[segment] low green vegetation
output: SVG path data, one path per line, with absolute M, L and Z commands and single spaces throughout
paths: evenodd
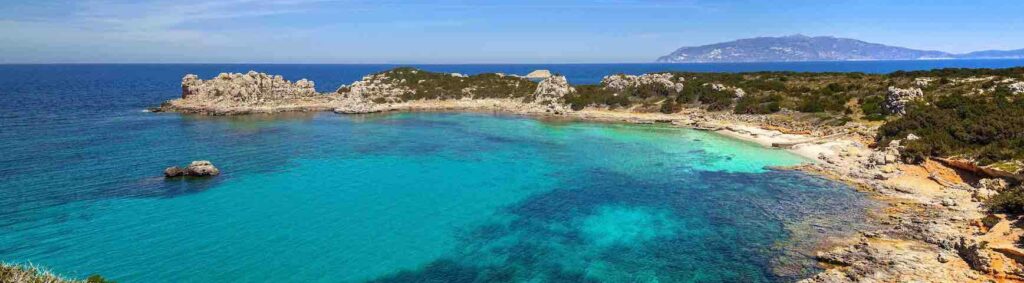
M 537 86 L 537 83 L 524 78 L 489 73 L 470 76 L 457 76 L 447 73 L 430 72 L 408 67 L 403 67 L 390 70 L 385 72 L 390 83 L 411 90 L 402 95 L 402 100 L 439 99 L 457 99 L 465 97 L 480 98 L 522 98 L 531 97 Z
M 956 93 L 951 95 L 934 97 L 928 102 L 921 102 L 911 106 L 906 115 L 888 122 L 880 128 L 880 139 L 885 143 L 894 139 L 903 138 L 912 133 L 921 139 L 905 142 L 906 149 L 903 153 L 915 161 L 920 161 L 929 156 L 960 156 L 974 160 L 981 165 L 989 165 L 1000 161 L 1024 159 L 1024 96 L 1015 97 L 1006 93 L 997 93 L 990 95 L 967 95 Z
M 1020 185 L 1003 190 L 985 202 L 985 207 L 993 212 L 999 213 L 1020 214 L 1024 213 L 1024 186 Z

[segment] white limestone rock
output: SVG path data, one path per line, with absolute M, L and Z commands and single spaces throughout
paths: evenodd
M 922 90 L 919 88 L 910 88 L 904 89 L 891 86 L 887 90 L 886 99 L 883 106 L 889 111 L 889 113 L 900 115 L 906 114 L 906 106 L 911 102 L 923 99 L 924 95 Z
M 548 107 L 546 111 L 558 114 L 566 112 L 567 108 L 564 102 L 564 96 L 575 92 L 575 89 L 570 85 L 564 76 L 552 76 L 540 82 L 537 87 L 534 93 L 533 102 L 537 104 L 544 105 Z
M 659 73 L 657 74 L 646 74 L 638 76 L 634 75 L 628 75 L 622 74 L 607 76 L 603 78 L 601 83 L 605 89 L 614 91 L 617 95 L 624 90 L 631 88 L 635 88 L 643 85 L 658 84 L 662 85 L 667 88 L 678 92 L 683 90 L 685 79 L 681 77 L 675 78 L 671 73 Z
M 221 103 L 235 105 L 260 105 L 271 104 L 294 98 L 313 97 L 317 95 L 314 82 L 304 79 L 294 82 L 287 81 L 280 75 L 274 76 L 249 70 L 247 74 L 235 73 L 222 73 L 212 79 L 204 81 L 194 74 L 188 74 L 184 76 L 181 83 L 183 100 L 216 104 Z

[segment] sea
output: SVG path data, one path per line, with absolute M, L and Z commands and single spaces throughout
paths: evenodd
M 812 258 L 814 250 L 869 225 L 864 214 L 876 204 L 847 185 L 799 172 L 773 169 L 813 161 L 791 154 L 707 132 L 665 126 L 578 122 L 481 113 L 400 113 L 365 115 L 301 113 L 217 117 L 145 112 L 146 108 L 180 96 L 180 77 L 191 72 L 207 79 L 221 72 L 258 71 L 314 80 L 319 91 L 330 92 L 365 75 L 400 65 L 178 64 L 57 64 L 49 65 L 0 65 L 0 262 L 37 265 L 67 277 L 81 278 L 95 274 L 120 282 L 787 282 L 805 278 L 821 270 Z M 989 68 L 1024 66 L 1024 60 L 946 60 L 719 64 L 413 65 L 426 70 L 472 74 L 491 72 L 523 74 L 538 68 L 566 75 L 572 84 L 598 83 L 604 75 L 670 71 L 727 72 L 780 71 L 880 73 L 950 67 Z M 163 179 L 163 168 L 210 159 L 223 173 L 215 178 Z

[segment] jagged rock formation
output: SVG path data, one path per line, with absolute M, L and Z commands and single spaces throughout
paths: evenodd
M 683 90 L 685 78 L 680 77 L 674 80 L 674 75 L 669 73 L 660 73 L 656 74 L 646 74 L 638 76 L 634 75 L 627 75 L 621 74 L 617 75 L 605 76 L 601 82 L 605 89 L 618 93 L 629 88 L 635 88 L 644 85 L 659 84 L 667 88 L 672 89 L 678 92 Z
M 891 86 L 887 89 L 886 99 L 883 106 L 889 113 L 901 115 L 906 114 L 906 106 L 913 101 L 923 99 L 924 97 L 923 91 L 919 88 L 910 88 L 904 89 Z
M 182 94 L 180 99 L 168 101 L 155 110 L 160 111 L 173 111 L 189 113 L 199 113 L 219 115 L 230 114 L 263 113 L 286 111 L 315 111 L 324 110 L 321 105 L 327 101 L 328 97 L 318 94 L 315 89 L 315 84 L 311 81 L 304 79 L 294 82 L 286 80 L 281 75 L 271 75 L 251 71 L 245 74 L 237 73 L 221 73 L 216 77 L 209 80 L 202 80 L 197 75 L 189 74 L 184 76 L 181 83 Z
M 199 79 L 197 75 L 189 74 L 182 79 L 182 99 L 191 100 L 202 100 L 214 102 L 226 102 L 242 104 L 263 104 L 289 98 L 306 97 L 317 95 L 312 81 L 302 79 L 293 83 L 286 80 L 280 75 L 272 76 L 267 74 L 251 71 L 245 74 L 237 73 L 221 73 L 216 77 L 206 81 Z
M 175 166 L 169 167 L 164 170 L 164 174 L 166 178 L 170 178 L 186 176 L 199 177 L 216 176 L 221 172 L 210 161 L 202 160 L 191 162 L 185 169 Z

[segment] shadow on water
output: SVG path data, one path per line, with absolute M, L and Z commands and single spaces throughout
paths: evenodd
M 792 249 L 806 249 L 826 237 L 850 232 L 864 220 L 849 211 L 864 208 L 865 202 L 850 201 L 858 197 L 840 184 L 794 172 L 738 173 L 703 172 L 696 177 L 668 176 L 662 180 L 645 181 L 623 174 L 595 169 L 565 184 L 563 188 L 536 195 L 508 207 L 489 221 L 459 234 L 459 243 L 450 256 L 434 261 L 415 270 L 406 270 L 379 278 L 374 282 L 581 282 L 592 281 L 615 282 L 673 282 L 696 281 L 729 282 L 762 282 L 791 281 L 818 272 L 813 260 L 802 251 L 792 253 Z M 792 230 L 790 226 L 802 227 L 805 221 L 814 221 L 813 226 L 825 231 L 810 233 Z M 803 256 L 783 261 L 784 268 L 776 267 L 778 256 Z M 846 217 L 830 218 L 843 213 Z

